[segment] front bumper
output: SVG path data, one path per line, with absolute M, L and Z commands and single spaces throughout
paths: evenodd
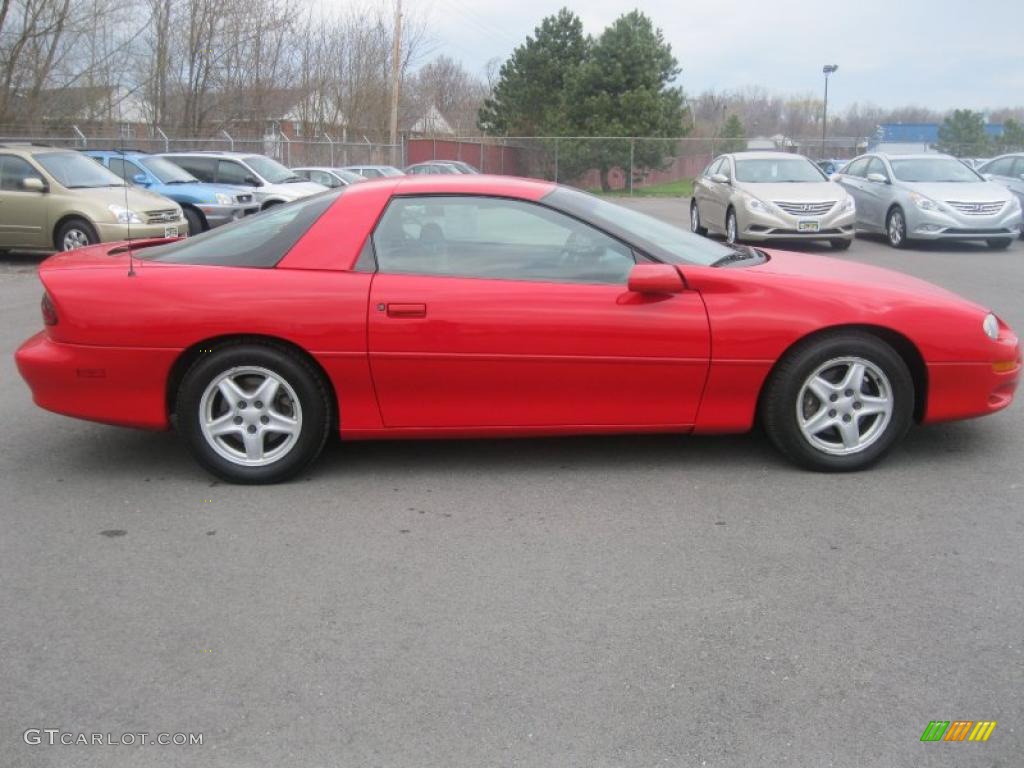
M 837 203 L 836 208 L 822 216 L 798 216 L 787 213 L 774 207 L 768 213 L 752 211 L 745 207 L 737 216 L 740 239 L 752 241 L 775 240 L 791 240 L 854 239 L 855 229 L 855 210 L 841 211 Z
M 255 202 L 243 204 L 239 203 L 227 205 L 213 204 L 196 204 L 196 208 L 202 212 L 210 229 L 235 221 L 259 211 L 259 204 Z
M 179 352 L 172 349 L 151 349 L 83 346 L 52 341 L 43 331 L 25 341 L 14 355 L 19 372 L 31 389 L 34 402 L 42 408 L 68 416 L 110 424 L 160 430 L 169 428 L 166 399 L 166 383 L 170 369 Z
M 1019 340 L 1008 328 L 999 340 L 992 343 L 991 360 L 975 362 L 931 362 L 927 364 L 927 383 L 928 399 L 923 421 L 928 423 L 970 418 L 991 414 L 1008 407 L 1012 403 L 1022 372 L 1022 358 Z
M 923 210 L 914 205 L 906 212 L 908 237 L 923 240 L 956 239 L 954 240 L 1019 237 L 1022 225 L 1022 217 L 1020 209 L 1009 207 L 994 215 L 988 216 L 966 215 L 944 206 L 943 210 L 935 211 Z
M 101 242 L 113 242 L 130 240 L 186 236 L 188 232 L 188 225 L 186 219 L 182 217 L 175 221 L 157 224 L 140 224 L 100 223 L 96 225 Z

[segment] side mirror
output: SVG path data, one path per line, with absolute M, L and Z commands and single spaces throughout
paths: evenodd
M 721 184 L 730 184 L 730 178 L 720 173 L 718 174 L 714 174 L 710 176 L 710 181 Z
M 877 173 L 869 173 L 866 178 L 869 181 L 876 183 L 884 184 L 888 184 L 889 182 L 888 178 L 883 174 L 875 172 Z
M 38 192 L 42 193 L 48 191 L 48 187 L 44 181 L 37 177 L 27 177 L 21 180 L 21 187 L 26 191 Z
M 147 178 L 144 174 L 140 173 L 136 174 L 132 177 L 132 182 L 137 185 L 147 185 Z
M 679 293 L 685 290 L 685 284 L 681 275 L 676 267 L 665 264 L 637 264 L 631 268 L 628 278 L 628 291 L 644 294 L 668 294 Z

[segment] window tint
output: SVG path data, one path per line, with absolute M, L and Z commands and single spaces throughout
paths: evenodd
M 846 175 L 864 178 L 866 175 L 866 171 L 870 158 L 864 157 L 851 162 L 842 172 Z
M 630 248 L 586 224 L 537 204 L 499 198 L 435 196 L 396 198 L 390 204 L 372 236 L 380 271 L 388 273 L 422 274 L 496 279 L 625 284 L 630 269 L 635 262 Z
M 1011 176 L 1014 157 L 1003 157 L 992 161 L 981 168 L 979 172 L 1003 176 Z
M 215 181 L 216 158 L 207 157 L 183 157 L 176 156 L 167 158 L 183 168 L 201 181 L 211 183 Z
M 374 168 L 363 168 L 358 172 L 362 175 L 367 178 L 377 178 L 382 175 L 380 171 Z
M 709 166 L 705 173 L 705 176 L 709 177 L 718 173 L 720 173 L 720 168 L 723 162 L 724 158 L 718 158 Z
M 876 173 L 884 176 L 887 178 L 889 177 L 884 164 L 878 157 L 871 157 L 867 165 L 865 175 Z
M 136 252 L 138 258 L 175 263 L 264 268 L 274 267 L 341 194 L 340 190 L 311 196 L 292 203 L 281 205 L 264 212 L 170 244 L 140 250 Z
M 0 190 L 7 191 L 23 191 L 22 182 L 27 178 L 35 178 L 43 180 L 41 175 L 26 161 L 19 157 L 8 155 L 0 155 Z
M 217 180 L 220 183 L 242 185 L 247 185 L 246 177 L 250 177 L 254 175 L 237 162 L 226 160 L 218 161 Z
M 315 182 L 331 188 L 339 187 L 342 184 L 330 174 L 322 171 L 312 171 L 308 178 Z
M 1011 176 L 1018 178 L 1024 178 L 1024 157 L 1017 157 L 1015 163 L 1014 167 L 1012 171 Z
M 144 174 L 143 170 L 134 164 L 121 158 L 110 158 L 108 167 L 114 173 L 131 184 L 134 176 L 138 174 Z

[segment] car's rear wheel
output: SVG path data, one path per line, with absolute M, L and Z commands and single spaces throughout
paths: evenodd
M 986 242 L 988 248 L 995 250 L 1000 250 L 1009 248 L 1013 242 L 1013 238 L 994 238 L 992 239 L 987 239 Z
M 726 242 L 730 244 L 735 244 L 739 242 L 738 235 L 738 225 L 735 211 L 731 208 L 727 211 L 726 222 Z
M 888 214 L 886 220 L 886 234 L 890 245 L 895 248 L 906 248 L 909 244 L 905 214 L 902 209 L 898 207 L 894 207 Z
M 201 233 L 206 229 L 203 218 L 196 210 L 189 208 L 183 208 L 183 213 L 188 225 L 188 235 L 193 236 Z
M 707 234 L 707 229 L 701 225 L 699 209 L 696 200 L 692 200 L 690 207 L 690 221 L 691 231 L 696 234 L 703 236 Z
M 830 239 L 830 245 L 833 250 L 838 250 L 840 251 L 849 249 L 852 243 L 852 241 L 848 239 Z
M 259 344 L 241 343 L 221 347 L 200 357 L 185 374 L 177 395 L 176 411 L 179 430 L 200 464 L 214 475 L 232 482 L 257 484 L 279 482 L 294 476 L 318 457 L 329 433 L 332 408 L 322 378 L 307 360 L 285 348 Z
M 99 238 L 94 228 L 88 221 L 78 218 L 73 218 L 66 221 L 59 227 L 55 237 L 55 247 L 62 252 L 98 243 Z
M 905 362 L 891 347 L 874 336 L 850 332 L 841 332 L 813 339 L 796 347 L 779 363 L 766 386 L 762 401 L 762 421 L 770 438 L 782 452 L 801 466 L 818 471 L 853 471 L 868 467 L 884 455 L 908 430 L 913 418 L 914 390 L 912 378 Z

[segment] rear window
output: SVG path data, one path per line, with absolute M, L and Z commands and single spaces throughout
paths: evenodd
M 140 259 L 171 263 L 261 268 L 271 268 L 277 265 L 293 246 L 315 223 L 342 193 L 343 188 L 319 194 L 290 203 L 273 207 L 266 211 L 192 237 L 164 245 L 145 249 L 135 252 Z

